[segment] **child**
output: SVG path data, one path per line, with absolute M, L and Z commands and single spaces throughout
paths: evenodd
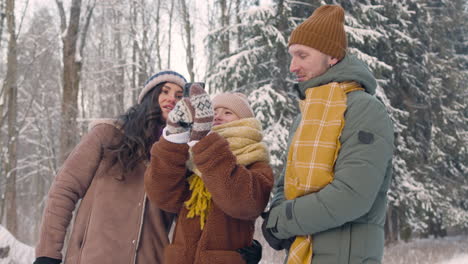
M 172 242 L 165 250 L 164 262 L 173 264 L 186 263 L 249 263 L 245 254 L 237 249 L 255 247 L 261 247 L 253 241 L 254 226 L 255 220 L 266 207 L 273 182 L 273 172 L 268 162 L 269 158 L 267 147 L 262 141 L 261 124 L 255 117 L 245 95 L 238 93 L 226 93 L 216 96 L 213 100 L 213 109 L 208 96 L 201 87 L 195 84 L 190 87 L 190 98 L 183 98 L 169 115 L 168 124 L 164 131 L 161 140 L 152 147 L 150 165 L 145 175 L 145 187 L 151 202 L 168 212 L 177 213 L 178 217 Z M 191 129 L 179 125 L 180 121 L 191 124 Z

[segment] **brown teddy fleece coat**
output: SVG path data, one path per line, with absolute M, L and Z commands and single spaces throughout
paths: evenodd
M 189 157 L 187 144 L 171 143 L 163 138 L 153 145 L 151 152 L 151 163 L 145 175 L 145 187 L 150 201 L 155 203 L 162 209 L 171 213 L 179 213 L 172 243 L 166 247 L 164 261 L 171 264 L 206 263 L 234 264 L 245 263 L 242 256 L 234 250 L 252 245 L 255 219 L 259 216 L 266 206 L 273 183 L 273 171 L 267 162 L 256 162 L 248 166 L 236 165 L 236 158 L 230 150 L 228 142 L 217 133 L 211 133 L 198 142 L 192 149 L 194 163 L 202 174 L 205 185 L 212 196 L 212 204 L 203 230 L 200 229 L 200 221 L 198 217 L 186 218 L 188 212 L 183 203 L 190 198 L 190 192 L 186 178 L 187 174 L 186 162 Z
M 48 257 L 62 260 L 62 251 L 66 232 L 72 218 L 72 214 L 77 203 L 81 200 L 75 219 L 64 262 L 68 264 L 92 263 L 107 264 L 154 263 L 163 263 L 163 248 L 169 243 L 168 232 L 174 215 L 163 211 L 148 202 L 144 190 L 144 174 L 146 167 L 143 162 L 130 172 L 123 175 L 123 170 L 119 163 L 112 165 L 111 156 L 107 154 L 106 149 L 110 144 L 115 144 L 123 134 L 115 127 L 107 122 L 96 125 L 80 142 L 69 156 L 56 176 L 49 192 L 46 207 L 43 215 L 39 241 L 36 247 L 36 257 Z

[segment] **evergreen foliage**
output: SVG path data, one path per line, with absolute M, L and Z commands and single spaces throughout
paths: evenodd
M 232 52 L 216 59 L 216 51 L 210 53 L 215 63 L 208 75 L 207 81 L 212 94 L 227 91 L 237 91 L 247 94 L 257 116 L 261 121 L 265 130 L 265 139 L 269 145 L 272 158 L 272 164 L 277 173 L 281 170 L 284 162 L 283 157 L 287 141 L 287 130 L 297 112 L 296 99 L 292 92 L 292 86 L 287 70 L 289 66 L 286 53 L 287 49 L 287 36 L 291 27 L 288 27 L 288 15 L 291 11 L 284 1 L 280 1 L 272 6 L 261 6 L 253 5 L 235 15 L 241 17 L 241 23 L 233 23 L 225 27 L 221 27 L 210 33 L 208 46 L 213 47 L 221 44 L 214 38 L 220 34 L 227 34 L 234 35 L 242 31 L 242 39 Z

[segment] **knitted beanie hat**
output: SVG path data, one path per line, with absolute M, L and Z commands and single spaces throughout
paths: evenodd
M 226 108 L 234 112 L 240 119 L 244 118 L 255 117 L 252 108 L 251 108 L 247 98 L 244 94 L 240 93 L 223 93 L 214 97 L 212 101 L 213 105 L 213 109 L 220 107 Z
M 325 5 L 316 9 L 310 17 L 294 29 L 289 40 L 288 47 L 294 44 L 302 44 L 313 48 L 323 53 L 331 56 L 340 60 L 346 55 L 347 43 L 346 34 L 344 28 L 344 11 L 342 7 L 337 5 Z
M 150 77 L 146 82 L 144 86 L 144 87 L 140 93 L 138 100 L 138 103 L 141 103 L 146 94 L 147 94 L 156 86 L 161 83 L 166 82 L 174 83 L 178 85 L 184 89 L 184 87 L 186 83 L 186 79 L 180 74 L 174 71 L 170 70 L 165 70 L 157 73 Z

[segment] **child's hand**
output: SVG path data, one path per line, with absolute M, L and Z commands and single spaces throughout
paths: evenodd
M 205 91 L 202 86 L 198 83 L 193 83 L 190 87 L 189 92 L 189 96 L 191 105 L 194 110 L 192 130 L 190 136 L 190 141 L 199 140 L 208 134 L 211 129 L 214 117 L 214 112 L 213 108 L 212 103 L 209 96 Z

